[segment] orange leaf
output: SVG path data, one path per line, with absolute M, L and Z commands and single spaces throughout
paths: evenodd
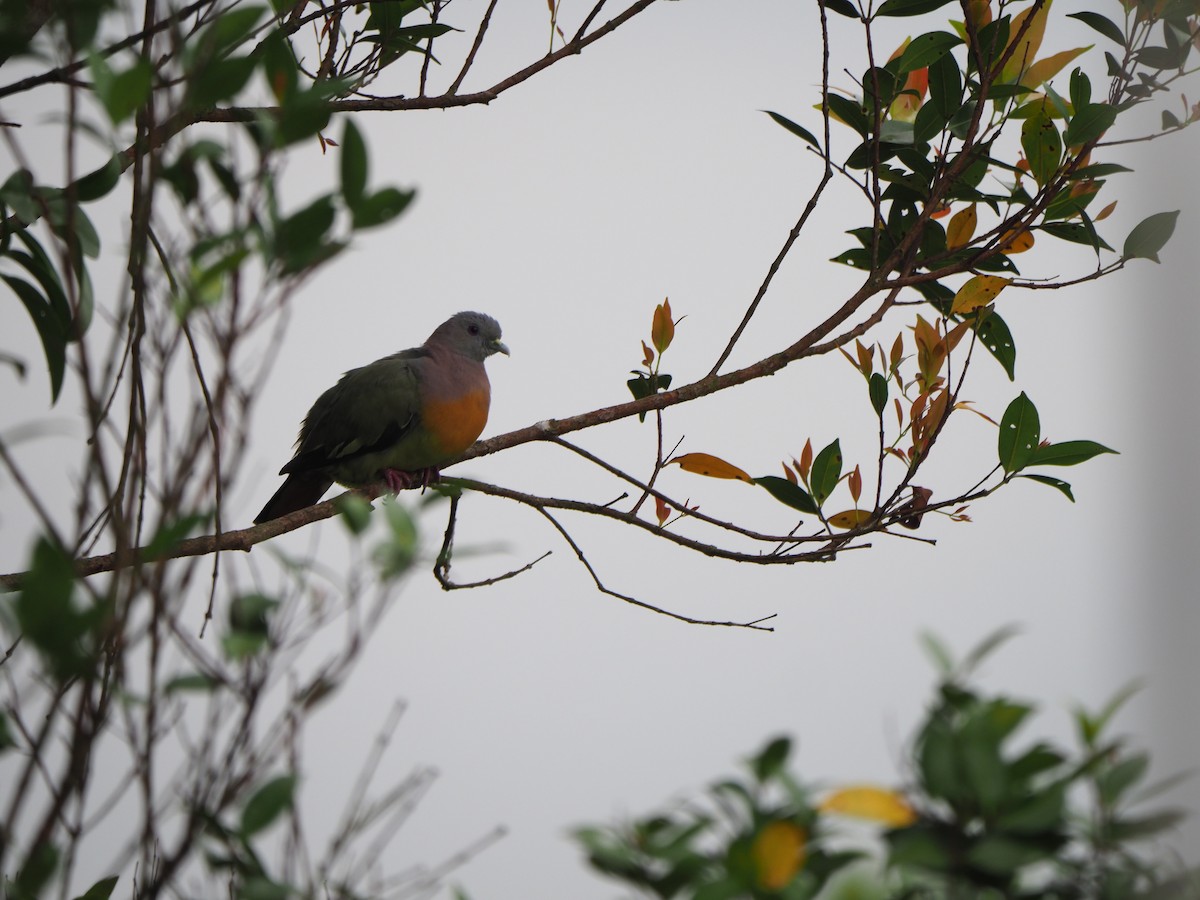
M 977 275 L 968 280 L 958 291 L 954 297 L 951 309 L 953 313 L 959 314 L 969 312 L 991 303 L 1006 286 L 1011 283 L 1012 279 L 989 275 Z
M 861 495 L 862 483 L 862 478 L 860 466 L 856 464 L 855 469 L 848 475 L 848 486 L 853 500 L 857 503 Z
M 972 203 L 954 215 L 947 226 L 946 237 L 947 248 L 952 250 L 967 245 L 973 238 L 977 224 L 977 216 L 976 205 Z
M 674 324 L 668 299 L 664 299 L 663 303 L 657 306 L 653 316 L 651 337 L 654 346 L 661 355 L 671 344 L 674 334 Z
M 856 352 L 858 359 L 858 367 L 865 376 L 869 376 L 873 370 L 873 349 L 869 349 L 862 344 L 860 340 L 856 340 Z
M 1010 26 L 1010 40 L 1007 48 L 1014 47 L 1014 40 L 1021 31 L 1028 18 L 1029 26 L 1020 40 L 1015 42 L 1015 47 L 1011 56 L 1002 71 L 1003 80 L 1011 82 L 1017 80 L 1018 74 L 1027 71 L 1033 64 L 1043 38 L 1049 11 L 1053 0 L 1048 0 L 1031 17 L 1034 7 L 1023 10 L 1014 17 Z
M 781 463 L 787 480 L 794 484 L 798 484 L 797 474 L 785 463 Z
M 903 353 L 903 336 L 901 332 L 897 337 L 891 349 L 889 360 L 890 371 L 895 371 L 902 359 Z
M 660 526 L 665 522 L 672 512 L 671 507 L 660 498 L 655 496 L 656 516 Z
M 848 530 L 864 524 L 871 518 L 871 511 L 860 509 L 851 509 L 829 516 L 827 520 L 832 527 Z
M 801 828 L 789 821 L 774 821 L 764 826 L 754 838 L 751 851 L 759 886 L 768 891 L 778 891 L 789 885 L 804 864 L 806 856 L 806 832 Z
M 643 357 L 643 363 L 648 369 L 653 363 L 655 355 L 654 350 L 647 345 L 644 341 L 642 341 Z
M 752 477 L 743 470 L 721 459 L 706 453 L 688 453 L 676 457 L 668 462 L 678 464 L 683 470 L 710 477 L 741 480 L 748 483 L 753 483 Z
M 813 452 L 811 439 L 808 439 L 802 451 L 798 467 L 798 472 L 802 480 L 807 484 L 810 472 L 813 459 Z
M 1117 201 L 1113 201 L 1107 205 L 1093 218 L 1093 222 L 1098 222 L 1108 217 L 1115 209 L 1117 205 Z
M 855 786 L 834 791 L 819 806 L 819 810 L 875 821 L 893 828 L 911 825 L 918 819 L 913 809 L 901 793 L 874 786 Z
M 1005 233 L 1001 240 L 1002 247 L 1011 237 L 1011 241 L 1001 252 L 1008 255 L 1026 252 L 1034 246 L 1035 240 L 1031 232 L 1027 229 L 1023 229 L 1015 233 L 1011 230 Z

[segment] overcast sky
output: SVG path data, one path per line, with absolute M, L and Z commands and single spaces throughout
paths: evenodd
M 599 595 L 569 549 L 540 517 L 499 500 L 469 495 L 462 504 L 456 575 L 465 581 L 497 574 L 553 550 L 531 573 L 485 590 L 443 593 L 424 570 L 411 577 L 341 699 L 319 712 L 310 736 L 305 802 L 315 817 L 346 785 L 394 699 L 409 705 L 384 765 L 383 781 L 428 763 L 442 774 L 397 843 L 397 862 L 437 861 L 502 823 L 510 834 L 457 876 L 475 898 L 612 897 L 619 891 L 590 875 L 565 832 L 573 825 L 644 813 L 727 772 L 774 733 L 797 737 L 799 774 L 810 780 L 900 782 L 902 752 L 934 679 L 915 638 L 932 629 L 961 653 L 994 629 L 1015 622 L 1026 631 L 985 667 L 985 684 L 1043 704 L 1028 733 L 1070 742 L 1069 705 L 1098 706 L 1136 677 L 1148 684 L 1118 723 L 1152 745 L 1159 777 L 1192 766 L 1197 752 L 1195 463 L 1200 447 L 1194 391 L 1196 205 L 1190 139 L 1104 155 L 1138 170 L 1108 183 L 1119 210 L 1101 231 L 1115 247 L 1140 217 L 1166 208 L 1186 210 L 1160 267 L 1141 260 L 1111 278 L 1058 292 L 1006 292 L 1000 303 L 1019 347 L 1016 384 L 985 359 L 966 394 L 995 418 L 1021 389 L 1038 403 L 1045 438 L 1090 438 L 1122 451 L 1066 472 L 1078 502 L 1027 482 L 971 508 L 972 525 L 928 518 L 920 533 L 938 546 L 885 538 L 832 564 L 758 568 L 708 560 L 615 526 L 565 519 L 609 587 L 691 616 L 746 620 L 776 613 L 774 634 L 688 626 Z M 342 371 L 419 342 L 450 313 L 474 308 L 498 317 L 513 357 L 492 359 L 493 413 L 485 436 L 622 401 L 655 305 L 667 296 L 683 321 L 663 367 L 685 383 L 711 367 L 821 173 L 816 157 L 759 111 L 773 108 L 819 131 L 819 37 L 813 3 L 686 1 L 660 4 L 621 31 L 482 108 L 358 117 L 372 152 L 372 181 L 418 187 L 419 200 L 401 220 L 365 238 L 305 288 L 257 413 L 245 476 L 227 502 L 246 524 L 270 494 L 306 408 Z M 818 448 L 839 435 L 849 464 L 873 455 L 860 376 L 832 357 L 667 414 L 668 444 L 714 453 L 758 474 L 773 473 L 811 437 Z M 855 273 L 827 261 L 850 244 L 843 231 L 867 220 L 853 193 L 835 184 L 731 361 L 740 365 L 787 346 L 857 286 Z M 561 449 L 526 445 L 451 470 L 525 491 L 608 501 L 622 488 Z M 540 53 L 548 37 L 544 3 L 503 3 L 468 90 Z M 791 527 L 789 513 L 759 490 L 669 470 L 662 488 L 763 531 Z M 957 416 L 926 479 L 945 490 L 966 488 L 988 469 L 996 431 L 976 417 Z M 653 426 L 626 420 L 577 441 L 637 475 L 648 473 L 654 454 Z M 44 415 L 44 380 L 0 370 L 0 429 Z M 0 549 L 5 571 L 19 568 L 31 520 L 6 477 L 0 477 Z M 302 147 L 286 174 L 295 198 L 336 179 L 336 158 Z M 1021 266 L 1031 275 L 1083 275 L 1088 257 L 1044 240 Z M 342 566 L 340 524 L 328 521 L 279 541 L 282 547 L 320 553 L 323 565 Z M 32 334 L 17 303 L 0 304 L 0 351 L 28 347 Z M 861 58 L 851 23 L 836 18 L 834 82 L 850 88 L 838 51 Z M 442 506 L 422 518 L 428 556 L 435 553 L 445 518 Z M 885 51 L 926 26 L 904 19 L 885 32 Z M 1045 47 L 1066 50 L 1093 37 L 1051 30 Z M 45 440 L 59 467 L 77 458 L 70 442 Z M 568 27 L 583 9 L 566 0 L 562 15 Z M 1200 846 L 1194 822 L 1180 845 Z M 1059 1 L 1055 14 L 1094 5 Z M 1194 782 L 1179 799 L 1200 806 Z

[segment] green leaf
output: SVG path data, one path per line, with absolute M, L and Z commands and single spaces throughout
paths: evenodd
M 1060 479 L 1050 476 L 1035 474 L 1025 474 L 1017 476 L 1038 482 L 1054 488 L 1063 493 L 1071 502 L 1075 502 L 1070 484 Z
M 641 399 L 663 390 L 668 389 L 672 379 L 670 374 L 648 374 L 637 372 L 635 378 L 627 380 L 627 386 L 635 399 Z M 646 414 L 642 411 L 639 415 L 639 421 L 644 423 Z
M 968 852 L 966 858 L 970 864 L 990 874 L 1006 878 L 1014 875 L 1019 869 L 1054 858 L 1052 853 L 1035 843 L 1025 843 L 1000 835 L 983 836 Z
M 1040 424 L 1036 407 L 1023 391 L 1019 396 L 1010 403 L 1001 420 L 998 444 L 998 452 L 1000 463 L 1008 475 L 1019 471 L 1028 465 L 1040 441 Z
M 1111 839 L 1118 842 L 1134 841 L 1153 837 L 1176 827 L 1187 818 L 1187 813 L 1181 810 L 1171 809 L 1143 816 L 1119 819 L 1111 823 L 1107 833 Z
M 266 14 L 266 6 L 247 5 L 226 9 L 204 34 L 201 39 L 209 43 L 210 52 L 217 53 L 242 43 L 251 37 L 259 21 Z
M 1144 778 L 1149 769 L 1150 758 L 1148 753 L 1142 752 L 1126 758 L 1096 776 L 1095 783 L 1101 802 L 1108 807 L 1115 806 L 1121 799 L 1123 794 Z
M 1125 37 L 1121 29 L 1110 20 L 1097 13 L 1089 11 L 1069 14 L 1068 18 L 1074 18 L 1088 25 L 1106 37 L 1122 46 L 1125 46 Z
M 152 77 L 152 68 L 146 60 L 138 58 L 130 68 L 119 73 L 114 73 L 103 59 L 93 54 L 88 60 L 96 93 L 112 122 L 117 125 L 131 116 L 150 96 Z
M 1105 131 L 1112 126 L 1116 119 L 1118 109 L 1105 103 L 1090 103 L 1080 109 L 1078 105 L 1065 131 L 1064 140 L 1068 146 L 1079 146 L 1100 138 Z
M 366 146 L 361 134 L 351 119 L 347 116 L 340 146 L 341 191 L 348 207 L 355 210 L 363 198 L 368 178 L 368 158 Z
M 930 65 L 928 74 L 930 102 L 937 110 L 942 118 L 949 121 L 962 106 L 963 90 L 962 78 L 958 63 L 952 54 L 946 54 Z
M 175 676 L 165 684 L 164 690 L 167 695 L 179 692 L 211 692 L 222 685 L 221 681 L 211 676 L 199 673 Z
M 152 559 L 164 556 L 189 534 L 208 519 L 208 515 L 197 513 L 183 516 L 177 520 L 161 525 L 148 544 L 144 552 L 146 557 Z
M 256 68 L 258 59 L 255 55 L 213 61 L 199 71 L 190 74 L 187 83 L 187 102 L 193 109 L 207 109 L 225 100 L 233 98 L 242 91 Z
M 118 876 L 110 876 L 97 882 L 83 894 L 79 896 L 76 900 L 109 900 L 119 878 Z
M 1081 223 L 1071 222 L 1048 222 L 1037 228 L 1060 239 L 1093 247 L 1097 251 L 1101 249 L 1112 250 L 1113 248 L 1096 233 L 1093 227 Z
M 333 225 L 336 212 L 332 197 L 327 195 L 317 199 L 304 208 L 282 220 L 276 224 L 273 247 L 276 258 L 283 262 L 287 271 L 295 271 L 304 267 L 323 243 L 326 233 Z
M 356 493 L 345 493 L 337 499 L 337 506 L 343 522 L 353 535 L 361 535 L 369 526 L 372 509 L 371 503 L 362 496 Z
M 393 220 L 403 212 L 415 196 L 415 191 L 405 191 L 392 187 L 387 187 L 367 196 L 352 208 L 352 220 L 354 229 L 365 229 L 379 226 Z
M 1091 82 L 1080 67 L 1076 67 L 1071 73 L 1069 90 L 1072 109 L 1077 113 L 1091 104 Z
M 977 317 L 975 329 L 979 339 L 987 350 L 1003 367 L 1010 380 L 1015 380 L 1016 349 L 1013 337 L 1005 321 L 993 310 L 989 309 L 985 314 Z
M 819 141 L 810 131 L 778 113 L 768 110 L 762 110 L 774 121 L 789 132 L 807 142 L 817 149 L 821 150 L 821 145 Z
M 770 741 L 757 756 L 751 760 L 751 768 L 759 782 L 764 782 L 772 778 L 783 770 L 791 751 L 791 740 L 785 736 L 780 736 Z
M 856 7 L 848 0 L 824 0 L 824 5 L 827 10 L 860 21 L 861 17 Z
M 1125 241 L 1122 253 L 1122 259 L 1146 258 L 1159 263 L 1158 253 L 1169 240 L 1174 231 L 1179 213 L 1177 209 L 1176 211 L 1157 213 L 1146 218 L 1134 228 Z
M 34 197 L 35 186 L 32 174 L 28 169 L 19 169 L 10 175 L 0 187 L 0 202 L 10 208 L 22 223 L 27 224 L 37 220 L 41 214 L 41 209 Z
M 43 841 L 36 844 L 29 852 L 15 880 L 13 896 L 22 900 L 36 898 L 42 894 L 43 889 L 50 880 L 58 866 L 59 854 L 57 847 L 48 841 Z M 9 887 L 6 877 L 5 888 Z
M 74 187 L 76 199 L 80 202 L 90 202 L 101 198 L 109 193 L 117 184 L 122 173 L 120 155 L 113 155 L 106 164 L 82 177 L 77 180 Z
M 1118 452 L 1092 441 L 1084 440 L 1076 440 L 1040 446 L 1036 449 L 1028 465 L 1041 465 L 1072 466 L 1086 461 L 1100 454 L 1109 453 L 1115 454 Z
M 813 462 L 809 482 L 814 500 L 818 506 L 822 505 L 836 487 L 841 475 L 843 460 L 839 439 L 836 439 L 818 453 Z
M 243 880 L 236 895 L 236 900 L 291 900 L 299 894 L 291 887 L 277 883 L 264 876 L 256 875 Z
M 262 786 L 247 801 L 242 813 L 240 831 L 241 836 L 247 838 L 263 830 L 275 821 L 282 813 L 293 805 L 297 779 L 294 774 L 276 777 Z
M 886 0 L 875 13 L 879 16 L 891 16 L 900 17 L 920 15 L 938 9 L 952 1 L 950 0 Z
M 878 416 L 882 416 L 888 400 L 888 383 L 886 377 L 881 373 L 876 372 L 871 375 L 868 383 L 870 400 L 873 408 Z
M 1062 139 L 1044 104 L 1037 113 L 1025 121 L 1022 127 L 1021 143 L 1030 167 L 1030 171 L 1039 186 L 1043 186 L 1049 182 L 1057 171 L 1062 158 L 1063 146 Z
M 861 136 L 866 137 L 870 129 L 870 125 L 859 101 L 834 93 L 828 93 L 827 100 L 831 114 L 835 115 L 838 119 L 853 129 Z
M 769 475 L 760 477 L 754 479 L 754 483 L 764 488 L 778 501 L 792 508 L 808 514 L 818 514 L 819 510 L 812 497 L 801 487 L 782 477 Z
M 49 302 L 30 283 L 14 276 L 0 275 L 4 282 L 13 290 L 26 308 L 38 332 L 42 345 L 50 378 L 52 403 L 57 401 L 63 383 L 66 360 L 66 346 L 68 342 L 68 325 L 61 321 Z
M 8 718 L 4 712 L 0 710 L 0 753 L 9 750 L 16 746 L 16 742 L 13 737 L 11 730 L 8 724 Z
M 897 71 L 902 74 L 930 66 L 940 60 L 954 47 L 964 42 L 958 35 L 948 32 L 938 31 L 923 34 L 913 39 L 900 57 Z
M 952 653 L 941 639 L 931 631 L 922 631 L 918 637 L 928 656 L 934 664 L 940 676 L 947 677 L 955 670 L 955 666 Z
M 930 826 L 916 825 L 911 827 L 889 831 L 884 836 L 889 848 L 888 863 L 901 871 L 911 868 L 943 871 L 953 866 L 955 849 L 951 840 L 942 840 L 940 835 Z

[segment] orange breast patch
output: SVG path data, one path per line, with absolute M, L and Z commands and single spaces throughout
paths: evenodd
M 441 451 L 448 456 L 459 454 L 468 448 L 481 434 L 487 422 L 490 396 L 488 390 L 480 390 L 451 401 L 428 402 L 422 412 L 423 424 L 439 446 Z

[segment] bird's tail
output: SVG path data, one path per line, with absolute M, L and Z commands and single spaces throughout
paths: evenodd
M 329 478 L 313 472 L 291 473 L 253 521 L 258 524 L 275 519 L 318 502 L 333 483 Z

